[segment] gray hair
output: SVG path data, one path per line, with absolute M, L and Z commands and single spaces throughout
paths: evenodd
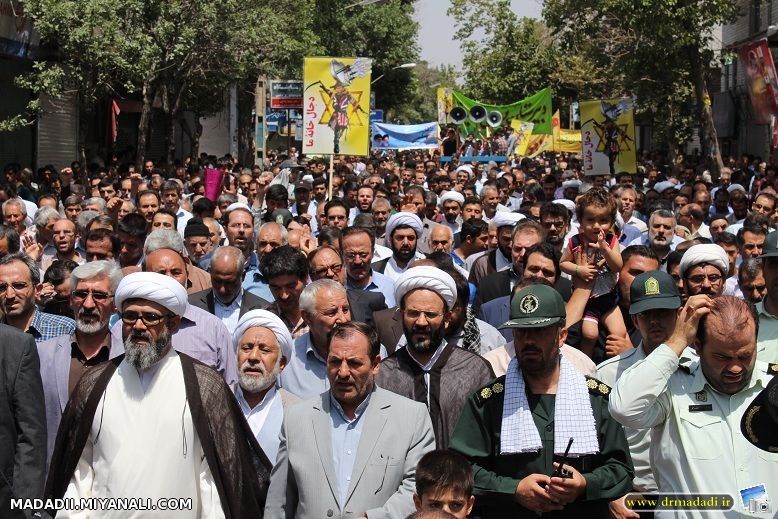
M 300 309 L 310 315 L 316 315 L 316 300 L 318 293 L 322 290 L 326 289 L 337 292 L 347 297 L 347 292 L 344 286 L 338 282 L 330 279 L 320 279 L 307 285 L 301 293 L 299 300 L 299 305 Z
M 230 193 L 223 193 L 217 197 L 216 205 L 218 206 L 224 203 L 228 203 L 230 204 L 238 202 L 238 198 L 237 195 Z M 226 220 L 226 214 L 225 216 L 225 222 Z
M 41 282 L 41 273 L 40 269 L 34 260 L 33 260 L 23 252 L 16 252 L 0 258 L 0 266 L 7 265 L 15 261 L 23 263 L 29 271 L 31 280 L 34 286 Z
M 374 211 L 377 207 L 377 205 L 383 205 L 385 209 L 387 209 L 391 208 L 391 203 L 388 199 L 381 197 L 375 197 L 370 208 Z
M 163 193 L 167 191 L 175 190 L 179 195 L 182 193 L 183 189 L 182 185 L 180 183 L 177 179 L 169 179 L 164 182 L 162 186 L 161 191 Z
M 164 249 L 169 249 L 177 252 L 183 256 L 184 246 L 183 239 L 177 231 L 169 229 L 158 229 L 149 234 L 146 239 L 144 245 L 144 255 L 146 256 L 157 250 Z
M 672 218 L 675 226 L 676 220 L 676 216 L 674 212 L 670 210 L 666 209 L 657 209 L 651 213 L 648 224 L 650 228 L 652 223 L 655 217 L 664 218 Z
M 80 280 L 88 280 L 98 277 L 105 277 L 109 278 L 111 292 L 114 294 L 123 276 L 120 266 L 116 262 L 108 260 L 97 260 L 82 264 L 72 271 L 71 276 L 71 287 L 74 288 Z
M 741 265 L 738 271 L 738 282 L 741 283 L 747 280 L 754 280 L 763 270 L 763 260 L 759 258 L 743 258 Z
M 241 273 L 245 263 L 245 256 L 239 248 L 228 245 L 217 247 L 212 255 L 211 262 L 212 263 L 223 257 L 232 257 L 236 264 L 236 268 L 237 272 Z
M 104 199 L 100 197 L 90 197 L 82 202 L 82 206 L 85 207 L 88 205 L 95 205 L 99 206 L 101 211 L 104 211 L 106 207 L 106 203 Z
M 131 208 L 130 212 L 135 212 L 137 208 L 133 200 L 124 200 L 123 204 L 128 203 L 130 204 Z
M 19 207 L 21 213 L 25 216 L 27 216 L 27 211 L 26 206 L 22 200 L 23 199 L 16 197 L 18 198 L 11 198 L 2 203 L 2 210 L 4 214 L 6 208 L 10 205 L 15 205 Z
M 45 206 L 38 209 L 35 214 L 33 218 L 33 222 L 36 227 L 41 228 L 45 227 L 49 222 L 49 220 L 54 219 L 56 220 L 61 218 L 60 213 L 55 209 L 48 206 Z
M 87 210 L 80 212 L 76 220 L 79 233 L 83 233 L 89 226 L 93 220 L 99 217 L 99 213 L 95 211 L 91 210 Z
M 288 230 L 281 225 L 275 222 L 266 222 L 260 226 L 256 234 L 258 239 L 259 235 L 263 229 L 268 228 L 276 227 L 280 229 L 281 239 L 281 245 L 288 245 Z

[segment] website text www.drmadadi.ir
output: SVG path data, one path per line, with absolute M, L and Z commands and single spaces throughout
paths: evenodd
M 11 499 L 11 510 L 56 510 L 81 511 L 114 510 L 161 511 L 192 510 L 193 502 L 192 498 L 162 498 L 158 499 L 146 498 L 62 498 L 60 499 Z
M 625 496 L 625 506 L 634 511 L 674 510 L 678 511 L 689 510 L 726 511 L 736 506 L 736 501 L 731 495 L 723 494 L 685 494 L 663 493 L 632 493 Z

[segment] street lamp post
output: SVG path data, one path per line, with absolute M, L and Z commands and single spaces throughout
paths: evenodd
M 409 63 L 405 63 L 394 67 L 389 70 L 390 71 L 391 71 L 399 69 L 408 69 L 416 67 L 417 64 L 415 62 L 411 62 Z M 371 81 L 371 85 L 374 84 L 383 77 L 384 77 L 386 73 L 383 73 L 373 80 Z

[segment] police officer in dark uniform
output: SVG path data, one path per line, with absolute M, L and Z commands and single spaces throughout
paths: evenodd
M 477 516 L 484 519 L 535 518 L 542 512 L 544 518 L 591 517 L 608 518 L 608 501 L 629 492 L 634 473 L 627 442 L 622 428 L 609 414 L 607 401 L 610 388 L 596 379 L 582 375 L 559 354 L 566 337 L 564 301 L 550 285 L 530 285 L 516 293 L 511 302 L 510 320 L 502 326 L 513 329 L 516 356 L 509 366 L 507 374 L 486 385 L 469 398 L 453 434 L 449 448 L 462 454 L 471 462 L 474 473 Z

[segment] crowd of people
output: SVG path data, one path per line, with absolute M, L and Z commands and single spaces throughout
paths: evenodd
M 0 389 L 0 517 L 116 517 L 339 518 L 696 517 L 774 517 L 778 504 L 778 411 L 778 167 L 749 156 L 729 159 L 717 175 L 692 158 L 673 164 L 660 154 L 642 154 L 636 174 L 586 176 L 576 155 L 547 153 L 538 157 L 462 163 L 444 141 L 437 151 L 375 150 L 370 157 L 307 158 L 292 148 L 255 167 L 203 154 L 165 169 L 146 159 L 142 168 L 110 161 L 31 171 L 13 163 L 2 170 L 0 240 Z M 634 496 L 719 494 L 731 499 L 720 511 L 635 505 Z M 220 170 L 221 192 L 206 198 L 206 170 Z M 489 153 L 509 153 L 511 132 L 498 132 Z

